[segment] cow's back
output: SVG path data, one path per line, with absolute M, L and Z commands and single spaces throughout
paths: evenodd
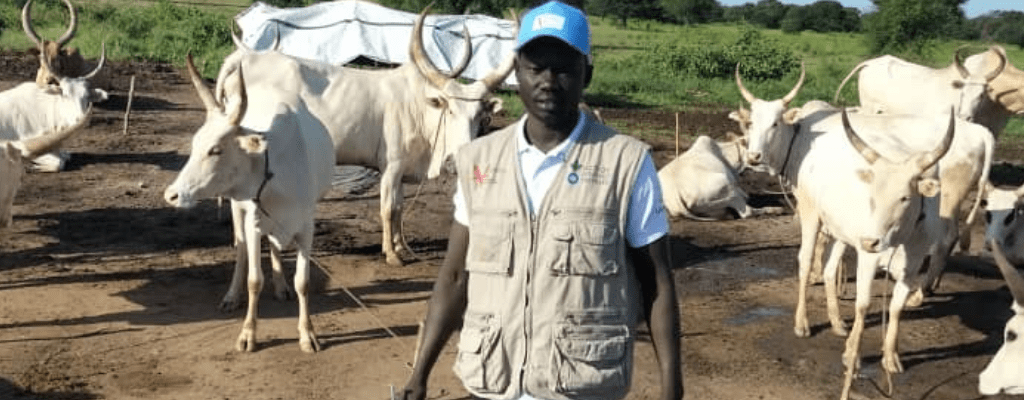
M 890 55 L 886 55 L 868 61 L 866 66 L 860 71 L 857 82 L 860 104 L 864 113 L 909 114 L 941 112 L 959 104 L 953 104 L 949 99 L 958 98 L 955 94 L 956 89 L 950 83 L 960 75 L 950 77 L 950 68 L 936 69 L 911 63 Z

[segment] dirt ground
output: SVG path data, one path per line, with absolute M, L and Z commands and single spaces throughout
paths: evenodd
M 451 209 L 452 178 L 407 185 L 405 233 L 421 259 L 401 268 L 387 268 L 381 255 L 377 190 L 355 195 L 335 190 L 319 206 L 314 255 L 321 268 L 314 277 L 321 286 L 310 298 L 312 319 L 324 349 L 318 355 L 298 350 L 295 303 L 277 301 L 267 289 L 261 302 L 257 352 L 240 354 L 233 349 L 244 311 L 220 312 L 217 307 L 229 281 L 233 253 L 227 209 L 210 200 L 191 210 L 173 210 L 162 200 L 162 192 L 186 160 L 190 136 L 204 119 L 204 109 L 182 71 L 163 64 L 112 63 L 112 76 L 138 76 L 129 133 L 122 135 L 127 79 L 116 84 L 110 100 L 99 105 L 89 126 L 65 146 L 73 154 L 68 171 L 55 174 L 28 174 L 15 202 L 13 226 L 0 233 L 0 399 L 388 399 L 390 387 L 400 388 L 408 376 L 417 323 L 423 316 L 436 271 L 443 257 Z M 791 215 L 709 223 L 673 221 L 674 272 L 682 315 L 687 399 L 837 399 L 844 376 L 840 358 L 844 340 L 828 332 L 821 285 L 811 287 L 810 314 L 813 336 L 801 340 L 792 334 L 798 228 Z M 900 347 L 906 372 L 894 378 L 894 399 L 976 399 L 977 375 L 1000 345 L 1011 298 L 990 258 L 979 250 L 981 227 L 975 227 L 975 253 L 955 255 L 938 293 L 921 307 L 905 312 Z M 854 399 L 885 399 L 886 381 L 879 365 L 883 315 L 878 311 L 892 285 L 880 277 L 862 348 L 863 377 L 854 384 Z M 655 399 L 660 389 L 650 339 L 641 337 L 631 399 Z M 450 342 L 431 378 L 430 399 L 467 399 L 467 395 L 451 371 L 455 346 Z M 722 110 L 682 114 L 683 131 L 720 135 L 734 126 Z M 0 55 L 0 79 L 3 89 L 34 77 L 35 59 L 25 54 Z M 673 127 L 672 114 L 639 110 L 603 109 L 604 116 L 632 127 Z M 1012 164 L 999 164 L 993 176 L 997 184 L 1022 183 L 1024 172 Z M 672 158 L 672 141 L 654 141 L 658 166 Z M 1000 160 L 1019 161 L 1022 149 L 1000 146 Z M 782 204 L 778 194 L 753 193 L 756 204 Z M 852 319 L 852 301 L 842 301 L 844 315 Z

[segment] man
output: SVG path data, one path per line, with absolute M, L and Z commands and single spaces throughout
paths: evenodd
M 662 400 L 683 398 L 680 358 L 678 309 L 670 268 L 667 219 L 663 210 L 656 171 L 645 144 L 601 124 L 579 111 L 578 105 L 593 73 L 588 20 L 581 10 L 553 0 L 530 11 L 523 18 L 517 40 L 516 70 L 520 95 L 527 113 L 519 122 L 465 145 L 457 155 L 458 184 L 455 196 L 455 222 L 451 228 L 447 254 L 434 288 L 414 371 L 402 394 L 404 399 L 424 399 L 430 371 L 449 336 L 461 325 L 455 371 L 471 395 L 481 399 L 562 400 L 566 399 L 609 400 L 624 398 L 630 386 L 637 323 L 646 315 L 661 372 Z

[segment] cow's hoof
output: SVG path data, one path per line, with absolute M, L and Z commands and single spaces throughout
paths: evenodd
M 794 328 L 794 332 L 797 337 L 804 338 L 810 337 L 810 330 L 808 326 L 804 325 L 796 325 Z
M 316 336 L 313 332 L 309 332 L 309 334 L 305 336 L 300 337 L 299 345 L 301 350 L 306 353 L 315 353 L 320 351 L 321 347 L 319 342 Z
M 294 300 L 296 296 L 295 291 L 286 284 L 282 286 L 275 287 L 275 291 L 274 295 L 277 300 L 281 301 L 285 301 Z
M 233 311 L 237 309 L 241 306 L 241 302 L 239 301 L 238 296 L 225 296 L 219 306 L 219 310 L 223 312 L 229 312 Z
M 882 362 L 883 367 L 888 373 L 895 374 L 904 372 L 904 370 L 899 357 L 896 353 L 891 355 L 884 355 Z
M 906 306 L 914 308 L 920 307 L 923 303 L 925 295 L 922 289 L 918 289 L 911 294 L 908 298 L 906 302 Z
M 387 266 L 392 267 L 400 267 L 404 266 L 404 262 L 403 261 L 397 254 L 392 254 L 394 255 L 386 255 L 386 262 Z
M 248 330 L 243 330 L 239 336 L 236 342 L 236 350 L 240 352 L 252 352 L 256 349 L 255 332 Z
M 841 337 L 847 337 L 849 334 L 848 329 L 845 324 L 841 323 L 837 325 L 833 324 L 831 328 L 832 333 L 836 336 Z

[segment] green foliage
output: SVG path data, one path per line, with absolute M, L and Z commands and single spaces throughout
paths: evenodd
M 872 0 L 879 10 L 865 17 L 864 24 L 871 51 L 876 54 L 887 53 L 896 53 L 908 51 L 917 54 L 922 54 L 929 49 L 929 42 L 947 37 L 951 27 L 962 25 L 964 21 L 963 13 L 958 7 L 967 0 Z
M 254 2 L 261 1 L 267 4 L 275 7 L 282 8 L 303 7 L 312 4 L 316 0 L 253 0 L 253 4 Z
M 627 21 L 632 18 L 657 19 L 663 17 L 663 12 L 659 4 L 658 0 L 633 0 L 629 1 L 615 0 L 588 0 L 586 9 L 591 15 L 600 16 L 608 16 L 617 18 L 623 26 L 627 26 Z
M 778 79 L 799 65 L 797 57 L 788 49 L 765 37 L 756 29 L 746 28 L 734 43 L 723 45 L 706 44 L 702 45 L 685 45 L 681 46 L 658 44 L 649 47 L 641 56 L 638 61 L 653 72 L 666 77 L 678 77 L 682 75 L 691 75 L 703 78 L 728 78 L 732 76 L 738 63 L 742 74 L 749 79 Z
M 979 32 L 978 36 L 969 39 L 994 40 L 1000 42 L 1015 44 L 1024 48 L 1024 12 L 1016 11 L 1002 11 L 977 18 L 971 21 L 971 29 L 967 31 L 975 30 Z
M 719 4 L 717 0 L 660 0 L 660 4 L 667 17 L 676 22 L 685 24 L 706 23 L 720 20 L 723 12 L 723 7 Z

